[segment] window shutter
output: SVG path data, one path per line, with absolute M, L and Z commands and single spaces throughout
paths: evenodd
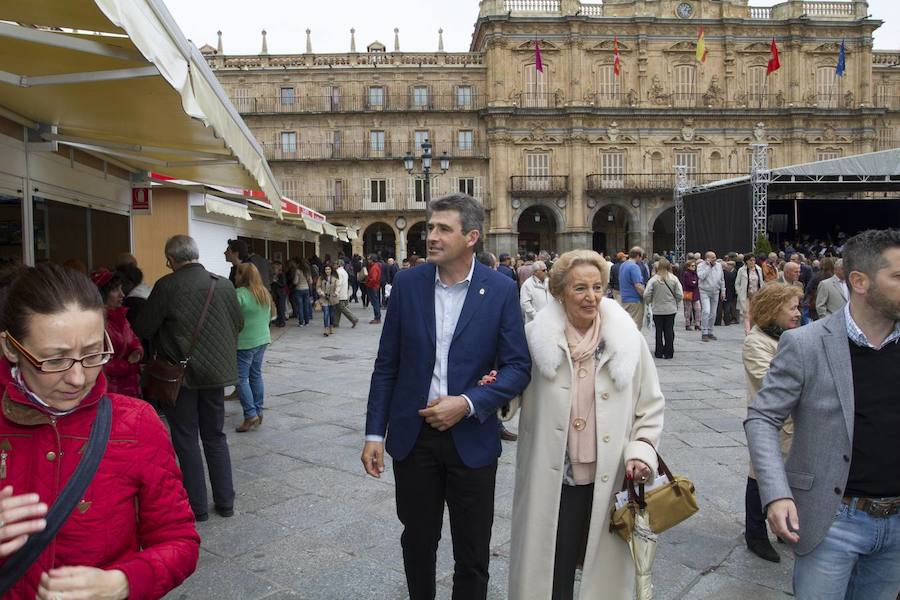
M 385 200 L 389 203 L 393 204 L 394 198 L 394 178 L 388 178 L 386 184 L 386 196 Z
M 372 202 L 371 189 L 371 178 L 364 178 L 363 181 L 364 187 L 364 191 L 363 193 L 365 202 L 368 204 Z
M 413 207 L 416 199 L 415 194 L 415 187 L 416 179 L 411 176 L 407 178 L 408 185 L 407 186 L 408 189 L 407 194 L 407 207 Z
M 482 185 L 482 176 L 476 176 L 474 184 L 474 194 L 476 199 L 483 204 Z

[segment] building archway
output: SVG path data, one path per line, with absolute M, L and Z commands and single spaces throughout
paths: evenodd
M 673 205 L 662 210 L 655 218 L 652 222 L 651 232 L 652 238 L 652 252 L 661 255 L 675 249 L 675 210 Z
M 557 242 L 557 234 L 560 230 L 561 223 L 552 209 L 540 204 L 534 204 L 522 210 L 516 221 L 516 227 L 518 235 L 517 247 L 520 254 L 532 253 L 536 254 L 543 249 L 551 253 L 556 250 Z
M 593 215 L 591 224 L 592 236 L 592 247 L 594 251 L 612 257 L 619 251 L 628 251 L 630 234 L 632 229 L 632 219 L 625 207 L 615 204 L 608 204 L 597 209 Z
M 367 256 L 374 253 L 385 259 L 389 257 L 395 256 L 396 248 L 396 237 L 393 228 L 388 224 L 381 222 L 374 222 L 367 227 L 363 235 L 363 244 L 365 255 Z
M 412 225 L 407 231 L 407 257 L 414 255 L 418 257 L 427 258 L 426 251 L 426 240 L 427 236 L 426 223 L 422 221 Z

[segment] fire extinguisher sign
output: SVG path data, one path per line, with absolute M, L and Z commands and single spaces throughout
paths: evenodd
M 148 186 L 134 186 L 132 189 L 131 210 L 132 214 L 151 214 L 152 194 L 151 188 Z

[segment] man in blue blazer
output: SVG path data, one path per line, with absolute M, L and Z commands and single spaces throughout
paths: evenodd
M 436 594 L 435 575 L 436 554 L 442 525 L 445 502 L 449 510 L 455 562 L 453 600 L 486 599 L 497 460 L 501 450 L 496 411 L 525 389 L 530 380 L 531 366 L 515 281 L 475 261 L 474 252 L 482 236 L 485 209 L 468 195 L 457 193 L 433 201 L 429 206 L 427 248 L 429 264 L 397 273 L 369 392 L 365 444 L 361 459 L 367 473 L 378 478 L 384 470 L 385 439 L 394 463 L 397 511 L 404 528 L 401 539 L 410 600 L 432 600 Z M 493 369 L 498 372 L 493 384 L 479 387 L 478 382 Z

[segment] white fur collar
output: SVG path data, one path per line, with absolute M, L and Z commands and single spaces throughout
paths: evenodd
M 600 302 L 601 333 L 605 348 L 602 356 L 608 356 L 609 372 L 617 389 L 624 389 L 631 381 L 640 359 L 641 349 L 641 337 L 631 317 L 615 300 L 605 298 Z M 562 305 L 554 300 L 538 313 L 533 321 L 526 325 L 526 333 L 533 362 L 547 379 L 553 379 L 565 357 L 567 345 L 565 334 L 566 317 Z

